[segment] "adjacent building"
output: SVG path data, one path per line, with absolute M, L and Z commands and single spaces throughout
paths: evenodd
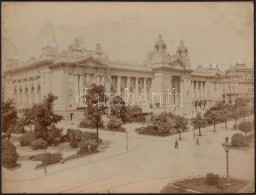
M 243 64 L 236 63 L 235 67 L 231 65 L 226 71 L 225 75 L 223 75 L 222 80 L 222 92 L 223 100 L 227 103 L 234 103 L 235 99 L 238 97 L 243 97 L 252 102 L 254 97 L 254 73 L 253 69 L 246 66 L 244 62 Z

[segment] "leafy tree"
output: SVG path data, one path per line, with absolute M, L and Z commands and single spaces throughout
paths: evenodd
M 167 117 L 167 113 L 165 112 L 161 112 L 163 113 L 157 114 L 152 116 L 151 119 L 152 123 L 155 124 L 159 125 L 163 123 L 166 123 L 168 121 Z
M 201 136 L 201 127 L 205 124 L 205 120 L 202 116 L 200 112 L 198 112 L 196 116 L 196 117 L 191 119 L 191 123 L 195 129 L 198 128 L 199 132 L 199 136 Z
M 240 113 L 237 107 L 233 106 L 232 107 L 230 110 L 230 118 L 233 118 L 235 121 L 235 125 L 237 125 L 237 119 L 239 119 Z
M 245 98 L 239 97 L 235 99 L 235 103 L 234 106 L 239 110 L 240 114 L 243 118 L 243 123 L 244 121 L 245 115 L 247 114 L 247 110 L 246 109 L 247 103 Z
M 106 112 L 104 111 L 108 108 L 105 105 L 106 98 L 104 94 L 105 89 L 103 86 L 99 85 L 100 86 L 93 84 L 91 88 L 87 91 L 86 98 L 86 104 L 87 106 L 85 110 L 85 116 L 86 120 L 90 121 L 91 123 L 95 125 L 97 133 L 97 140 L 99 143 L 99 125 L 102 124 L 102 120 L 101 116 Z
M 184 132 L 187 128 L 188 123 L 187 119 L 183 118 L 185 117 L 180 116 L 176 116 L 175 119 L 175 128 L 179 133 L 179 140 L 181 140 L 181 134 L 182 130 Z
M 2 100 L 2 132 L 7 133 L 8 140 L 10 138 L 12 130 L 13 129 L 10 129 L 14 127 L 16 123 L 18 118 L 17 115 L 17 111 L 14 104 L 14 101 L 10 99 L 7 99 L 7 101 L 4 101 Z
M 56 131 L 55 124 L 64 118 L 62 116 L 54 113 L 53 107 L 54 105 L 54 101 L 57 100 L 57 96 L 55 96 L 51 93 L 49 93 L 46 97 L 45 95 L 43 102 L 39 104 L 35 104 L 28 110 L 26 110 L 22 113 L 25 113 L 24 117 L 24 121 L 27 121 L 27 124 L 30 123 L 35 127 L 35 134 L 37 138 L 41 138 L 46 141 L 47 141 L 48 145 L 51 141 L 50 136 L 52 134 L 56 135 Z
M 19 156 L 17 152 L 16 153 L 16 148 L 9 140 L 5 139 L 3 139 L 2 142 L 2 165 L 7 168 L 15 167 L 17 162 L 17 160 Z
M 205 114 L 204 115 L 204 116 L 208 122 L 214 125 L 214 132 L 216 132 L 215 126 L 217 123 L 218 122 L 222 120 L 221 117 L 221 112 L 216 110 L 217 109 L 210 109 L 208 110 L 207 110 Z
M 245 137 L 246 137 L 246 133 L 251 131 L 252 130 L 252 126 L 251 123 L 247 122 L 243 122 L 239 124 L 239 130 L 243 131 L 245 133 Z
M 114 116 L 116 118 L 120 118 L 122 121 L 124 125 L 129 119 L 128 116 L 128 106 L 125 105 L 125 101 L 120 96 L 116 96 L 112 99 L 111 104 L 111 116 Z
M 245 107 L 247 104 L 246 99 L 241 97 L 239 97 L 235 99 L 235 103 L 234 106 L 237 107 Z
M 78 146 L 78 145 L 75 132 L 74 131 L 74 130 L 70 132 L 70 146 L 73 148 L 77 148 Z
M 224 110 L 220 110 L 219 113 L 220 117 L 220 121 L 225 122 L 225 128 L 227 128 L 227 121 L 230 117 L 230 112 L 226 109 L 222 109 Z

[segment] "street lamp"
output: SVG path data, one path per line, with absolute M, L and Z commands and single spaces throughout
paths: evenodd
M 222 144 L 223 147 L 225 152 L 226 152 L 226 160 L 227 158 L 226 164 L 227 162 L 226 166 L 227 174 L 226 173 L 227 182 L 229 182 L 229 165 L 228 158 L 229 152 L 231 148 L 231 144 L 229 142 L 229 138 L 227 137 L 225 137 L 225 142 L 223 143 Z
M 88 145 L 89 157 L 89 163 L 90 161 L 90 145 Z
M 126 136 L 126 151 L 128 151 L 128 132 L 126 128 L 125 132 Z
M 227 163 L 226 166 L 226 171 L 227 171 L 226 175 L 227 183 L 225 184 L 226 188 L 226 192 L 228 192 L 228 186 L 229 188 L 231 184 L 229 182 L 229 165 L 228 158 L 229 152 L 231 148 L 231 144 L 229 142 L 229 138 L 227 137 L 225 137 L 225 142 L 223 143 L 222 144 L 223 147 L 225 152 L 226 152 L 226 160 L 227 158 L 226 163 Z

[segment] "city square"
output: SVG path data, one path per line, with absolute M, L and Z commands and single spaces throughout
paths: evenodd
M 155 11 L 154 4 L 133 4 L 129 2 L 111 5 L 112 16 L 102 6 L 106 3 L 80 3 L 74 4 L 67 2 L 77 13 L 76 17 L 71 8 L 68 12 L 63 3 L 49 4 L 40 3 L 42 9 L 50 15 L 42 19 L 38 17 L 44 12 L 38 11 L 39 16 L 32 19 L 28 16 L 38 10 L 34 4 L 21 4 L 4 3 L 5 22 L 4 27 L 2 71 L 2 123 L 2 192 L 7 193 L 251 193 L 255 192 L 254 145 L 254 60 L 251 50 L 253 35 L 252 10 L 250 16 L 243 13 L 252 9 L 252 4 L 248 2 L 239 4 L 220 3 L 212 4 L 160 3 Z M 226 28 L 224 24 L 229 24 L 235 19 L 228 15 L 222 16 L 224 7 L 230 6 L 230 13 L 238 13 L 238 5 L 242 5 L 239 25 Z M 6 17 L 16 10 L 20 17 L 28 27 L 23 39 L 15 36 L 18 30 L 25 33 L 17 24 L 18 16 Z M 225 17 L 214 32 L 200 31 L 200 26 L 216 25 L 219 16 Z M 199 33 L 197 37 L 184 30 L 186 19 L 190 21 L 191 31 Z M 217 34 L 223 36 L 222 44 L 214 44 Z M 174 33 L 174 29 L 165 26 L 170 22 L 181 29 Z M 209 43 L 200 40 L 200 34 L 208 38 Z M 246 30 L 247 36 L 241 35 L 241 28 Z M 77 19 L 81 17 L 87 18 L 86 23 Z M 96 10 L 94 18 L 91 18 L 92 10 Z M 200 15 L 192 16 L 197 9 Z M 68 23 L 61 19 L 70 17 Z M 143 10 L 142 6 L 147 6 L 148 10 Z M 237 46 L 233 43 L 233 39 L 237 40 Z M 212 7 L 213 13 L 207 12 Z M 183 19 L 181 12 L 186 13 Z M 130 32 L 132 26 L 135 30 Z M 36 35 L 36 39 L 30 38 Z

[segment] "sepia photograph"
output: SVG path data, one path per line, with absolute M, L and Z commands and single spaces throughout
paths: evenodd
M 2 193 L 124 193 L 166 193 L 170 194 L 213 193 L 255 193 L 254 94 L 254 1 L 204 2 L 81 2 L 60 1 L 58 2 L 1 2 L 1 160 Z

